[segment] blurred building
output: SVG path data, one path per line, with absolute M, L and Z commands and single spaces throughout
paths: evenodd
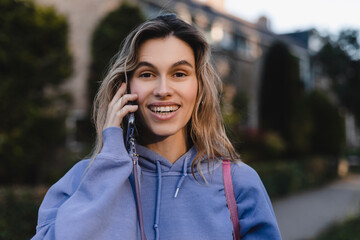
M 226 12 L 225 7 L 225 1 L 211 0 L 194 1 L 186 0 L 169 1 L 165 0 L 140 0 L 139 2 L 143 10 L 148 17 L 153 17 L 164 11 L 164 9 L 169 9 L 175 12 L 183 19 L 189 23 L 195 25 L 203 31 L 208 41 L 212 47 L 214 58 L 214 65 L 227 87 L 233 96 L 238 93 L 245 94 L 248 101 L 248 113 L 244 125 L 255 129 L 258 125 L 258 95 L 259 83 L 262 71 L 262 63 L 264 54 L 274 41 L 282 41 L 286 42 L 294 56 L 296 56 L 299 60 L 301 78 L 307 87 L 311 87 L 310 60 L 309 49 L 298 43 L 292 38 L 282 35 L 278 35 L 271 31 L 270 22 L 266 17 L 260 17 L 257 22 L 253 23 L 247 21 L 239 18 Z M 232 100 L 231 96 L 228 100 Z
M 225 0 L 137 0 L 132 2 L 139 5 L 147 18 L 156 17 L 160 13 L 173 12 L 189 23 L 194 25 L 203 31 L 212 48 L 214 57 L 214 65 L 227 87 L 224 89 L 228 91 L 228 101 L 231 101 L 235 94 L 245 94 L 248 100 L 248 113 L 244 125 L 253 128 L 258 127 L 258 92 L 264 55 L 273 42 L 280 40 L 286 43 L 293 55 L 299 59 L 300 76 L 307 89 L 314 88 L 310 59 L 312 51 L 316 51 L 316 37 L 305 39 L 309 42 L 305 45 L 303 41 L 298 41 L 304 37 L 300 34 L 296 35 L 278 35 L 271 31 L 269 19 L 261 16 L 255 24 L 239 18 L 226 12 L 225 7 Z M 90 62 L 90 57 L 89 53 L 91 36 L 97 24 L 107 13 L 120 5 L 124 0 L 74 0 L 70 1 L 56 0 L 34 0 L 41 4 L 54 6 L 57 11 L 67 16 L 70 26 L 70 43 L 74 58 L 74 73 L 65 87 L 71 92 L 74 98 L 74 103 L 71 116 L 68 122 L 68 128 L 76 132 L 77 123 L 86 117 L 88 107 L 86 87 Z M 71 145 L 76 149 L 78 144 L 74 133 L 70 138 Z

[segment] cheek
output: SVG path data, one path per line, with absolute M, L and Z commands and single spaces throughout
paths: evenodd
M 144 88 L 140 86 L 140 83 L 139 82 L 135 80 L 131 80 L 130 83 L 130 91 L 132 94 L 136 94 L 138 95 L 137 102 L 139 103 L 143 102 L 144 96 L 145 95 L 144 92 Z
M 130 84 L 129 82 L 130 86 L 130 92 L 133 93 L 137 93 L 138 87 L 136 81 L 132 79 L 130 79 Z
M 193 105 L 195 104 L 198 92 L 198 85 L 197 80 L 196 82 L 189 86 L 184 92 L 186 95 L 186 97 L 191 104 Z

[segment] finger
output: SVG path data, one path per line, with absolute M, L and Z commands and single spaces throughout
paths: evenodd
M 127 106 L 128 101 L 133 101 L 137 99 L 137 95 L 135 94 L 127 94 L 120 98 L 118 102 L 112 105 L 109 105 L 108 110 L 107 119 L 109 119 L 118 118 L 118 117 L 114 115 L 117 114 L 123 107 Z
M 137 111 L 138 107 L 138 105 L 127 105 L 122 108 L 122 109 L 117 112 L 116 111 L 116 116 L 119 121 L 120 119 L 119 123 L 121 123 L 124 117 L 131 112 L 133 112 Z
M 121 97 L 122 96 L 123 96 L 126 90 L 126 83 L 124 82 L 122 82 L 120 87 L 117 91 L 113 98 L 112 99 L 111 103 L 109 104 L 115 104 Z
M 128 113 L 137 111 L 138 107 L 138 105 L 126 105 L 118 111 L 114 112 L 115 113 L 111 115 L 113 116 L 110 116 L 105 125 L 104 128 L 111 127 L 120 127 L 121 123 L 122 123 L 123 119 Z
M 137 98 L 137 94 L 126 94 L 122 96 L 115 104 L 114 106 L 113 104 L 113 110 L 117 111 L 122 108 L 126 105 L 131 101 L 135 101 Z

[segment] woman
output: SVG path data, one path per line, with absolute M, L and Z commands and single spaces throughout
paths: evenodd
M 233 227 L 225 198 L 222 166 L 222 161 L 226 159 L 232 161 L 231 174 L 240 225 L 241 239 L 281 239 L 269 198 L 256 172 L 240 161 L 225 133 L 219 106 L 218 93 L 221 83 L 210 64 L 209 48 L 202 34 L 192 26 L 171 14 L 160 16 L 146 22 L 130 33 L 115 61 L 104 80 L 96 97 L 94 114 L 98 137 L 92 160 L 84 160 L 79 162 L 58 182 L 50 188 L 40 208 L 37 231 L 33 239 L 137 239 L 139 235 L 135 200 L 131 177 L 132 162 L 125 147 L 124 140 L 128 113 L 135 113 L 136 135 L 136 150 L 139 156 L 142 212 L 145 232 L 147 239 L 233 239 Z

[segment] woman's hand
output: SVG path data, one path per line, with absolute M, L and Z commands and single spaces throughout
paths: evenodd
M 138 108 L 138 105 L 128 105 L 126 104 L 130 101 L 135 101 L 137 98 L 137 94 L 124 94 L 126 90 L 126 84 L 122 83 L 120 87 L 109 104 L 108 106 L 106 119 L 105 122 L 104 129 L 110 127 L 120 127 L 121 124 L 123 119 L 127 114 L 131 112 L 135 112 Z

